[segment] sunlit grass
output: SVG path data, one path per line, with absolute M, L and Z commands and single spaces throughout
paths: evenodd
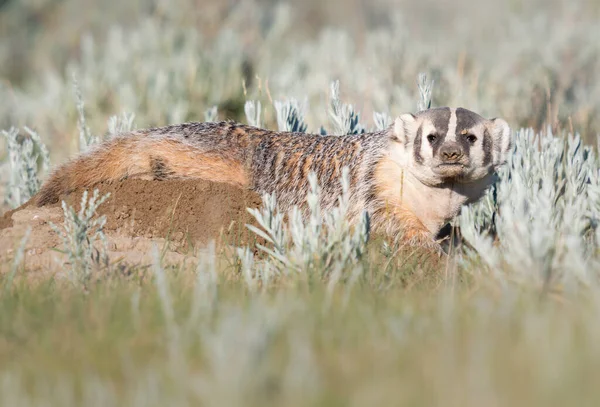
M 374 266 L 352 288 L 340 283 L 331 294 L 323 281 L 314 280 L 311 285 L 296 275 L 251 292 L 240 275 L 231 270 L 219 273 L 213 288 L 197 286 L 202 278 L 191 269 L 165 269 L 164 287 L 157 286 L 156 273 L 149 270 L 128 276 L 118 273 L 104 277 L 86 292 L 65 281 L 43 279 L 34 284 L 18 278 L 10 291 L 0 298 L 0 327 L 1 405 L 14 405 L 42 399 L 50 405 L 100 405 L 110 399 L 121 405 L 188 405 L 197 403 L 213 405 L 436 405 L 444 406 L 517 405 L 562 405 L 576 399 L 581 406 L 600 396 L 594 377 L 600 354 L 597 348 L 600 330 L 592 321 L 600 317 L 600 304 L 590 292 L 572 298 L 556 294 L 540 295 L 539 290 L 497 286 L 460 275 L 438 275 L 432 270 L 415 273 L 413 264 L 403 269 L 396 265 L 383 277 Z

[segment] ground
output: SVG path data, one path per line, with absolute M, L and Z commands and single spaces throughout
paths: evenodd
M 124 261 L 130 264 L 142 265 L 151 263 L 151 247 L 155 242 L 162 249 L 166 243 L 172 249 L 168 253 L 168 260 L 177 261 L 214 238 L 219 243 L 234 245 L 246 244 L 254 237 L 245 227 L 245 223 L 252 223 L 253 219 L 245 208 L 260 206 L 261 200 L 257 194 L 224 184 L 196 180 L 176 181 L 149 181 L 132 179 L 118 182 L 106 183 L 98 185 L 101 194 L 110 193 L 110 197 L 99 207 L 98 214 L 106 216 L 105 232 L 108 239 L 108 254 L 112 261 Z M 63 221 L 63 210 L 59 204 L 38 208 L 30 201 L 15 210 L 7 212 L 0 220 L 0 247 L 10 248 L 0 255 L 9 258 L 13 256 L 19 240 L 23 237 L 28 227 L 31 227 L 31 234 L 27 242 L 25 262 L 28 270 L 51 269 L 50 265 L 56 265 L 55 261 L 61 254 L 54 249 L 60 249 L 61 243 L 59 238 L 50 226 L 50 222 L 60 226 Z M 62 198 L 78 210 L 83 191 L 77 191 Z

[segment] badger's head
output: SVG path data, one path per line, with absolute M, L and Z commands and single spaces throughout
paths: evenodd
M 393 139 L 403 151 L 401 162 L 420 180 L 427 185 L 437 185 L 449 182 L 469 183 L 479 180 L 493 173 L 498 166 L 505 163 L 512 144 L 511 131 L 506 121 L 498 118 L 488 120 L 473 112 L 462 108 L 444 108 L 429 109 L 415 114 L 405 114 L 397 118 L 393 127 Z

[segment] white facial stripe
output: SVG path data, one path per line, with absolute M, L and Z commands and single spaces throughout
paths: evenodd
M 431 134 L 436 132 L 436 129 L 432 122 L 428 120 L 425 120 L 422 125 L 422 131 L 423 139 L 426 139 L 427 135 Z
M 457 122 L 456 109 L 452 108 L 449 122 L 448 126 L 448 130 L 445 139 L 446 142 L 455 142 L 456 140 L 456 132 Z

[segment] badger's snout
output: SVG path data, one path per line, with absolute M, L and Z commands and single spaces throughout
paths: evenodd
M 463 158 L 464 153 L 461 147 L 458 143 L 452 142 L 447 142 L 449 143 L 444 143 L 441 147 L 439 152 L 442 163 L 455 163 L 459 161 Z

